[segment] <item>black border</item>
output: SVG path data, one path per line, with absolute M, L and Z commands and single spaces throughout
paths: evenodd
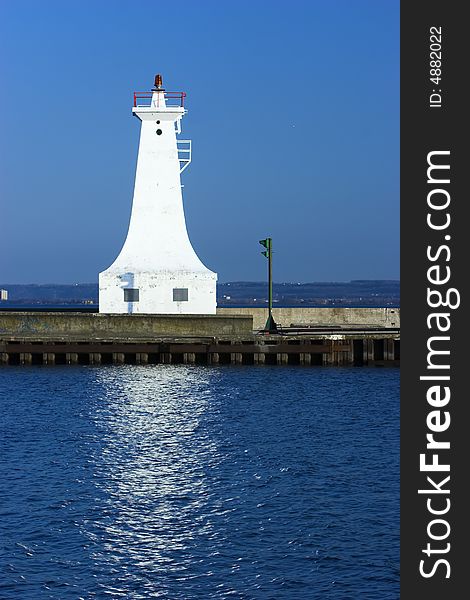
M 470 329 L 466 320 L 465 309 L 467 302 L 470 253 L 466 243 L 470 236 L 465 216 L 469 193 L 464 188 L 470 168 L 466 163 L 467 152 L 465 147 L 468 127 L 466 88 L 470 88 L 468 61 L 469 27 L 463 13 L 466 4 L 459 2 L 429 0 L 425 2 L 401 2 L 401 298 L 401 598 L 407 600 L 443 598 L 447 600 L 465 597 L 470 567 L 467 563 L 469 548 L 466 487 L 469 481 L 470 443 L 469 395 L 465 381 L 467 341 L 465 331 Z M 429 186 L 426 176 L 428 151 L 450 149 L 450 163 L 451 225 L 447 233 L 451 235 L 450 247 L 451 287 L 457 288 L 462 296 L 459 309 L 451 310 L 450 349 L 451 400 L 448 406 L 451 416 L 451 425 L 445 436 L 452 443 L 448 455 L 451 466 L 450 494 L 451 508 L 446 517 L 452 527 L 448 540 L 452 547 L 446 557 L 451 565 L 450 579 L 445 578 L 446 568 L 438 568 L 434 576 L 427 579 L 419 574 L 419 561 L 426 556 L 421 552 L 428 540 L 426 529 L 430 516 L 426 508 L 426 497 L 417 493 L 427 478 L 419 469 L 419 455 L 426 450 L 426 416 L 430 409 L 426 399 L 427 382 L 420 381 L 420 375 L 426 375 L 428 337 L 432 334 L 427 327 L 426 318 L 431 310 L 427 304 L 427 270 L 430 265 L 426 255 L 427 244 L 439 245 L 444 234 L 429 229 L 426 223 Z M 429 108 L 429 96 L 433 86 L 429 79 L 430 30 L 432 26 L 442 27 L 442 108 Z

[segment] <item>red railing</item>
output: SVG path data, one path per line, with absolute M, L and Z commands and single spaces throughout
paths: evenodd
M 165 100 L 169 100 L 171 102 L 166 106 L 175 106 L 184 107 L 184 100 L 186 96 L 186 92 L 164 92 Z M 151 99 L 153 95 L 153 92 L 147 92 L 134 92 L 133 96 L 134 98 L 134 107 L 137 107 L 137 99 Z M 177 99 L 178 103 L 171 103 Z

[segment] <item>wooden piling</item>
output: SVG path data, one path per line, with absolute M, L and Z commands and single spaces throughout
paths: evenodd
M 148 364 L 149 359 L 148 357 L 148 353 L 136 353 L 136 364 L 141 364 L 143 365 Z
M 370 363 L 374 361 L 374 340 L 373 340 L 369 338 L 364 338 L 363 343 L 363 359 L 364 365 L 368 365 Z
M 20 353 L 20 364 L 23 365 L 31 365 L 32 363 L 32 354 L 30 353 Z
M 254 364 L 263 365 L 265 364 L 265 360 L 266 356 L 264 352 L 257 352 L 259 353 L 254 353 Z
M 68 365 L 74 364 L 78 364 L 78 353 L 66 353 L 66 364 L 70 364 Z
M 242 364 L 243 357 L 242 353 L 238 352 L 234 353 L 231 353 L 231 364 Z
M 189 352 L 191 353 L 183 353 L 183 363 L 186 364 L 195 364 L 196 360 L 196 355 L 197 354 Z
M 172 362 L 172 357 L 171 353 L 167 352 L 162 352 L 161 355 L 161 363 L 164 364 L 171 364 Z
M 125 361 L 125 357 L 124 353 L 113 353 L 113 364 L 124 364 Z
M 89 353 L 89 364 L 92 365 L 97 365 L 101 364 L 102 357 L 101 353 Z

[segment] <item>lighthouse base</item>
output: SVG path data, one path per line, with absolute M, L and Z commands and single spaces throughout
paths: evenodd
M 99 274 L 99 313 L 115 314 L 216 314 L 216 274 L 211 272 L 145 272 L 137 272 L 119 273 L 108 270 Z

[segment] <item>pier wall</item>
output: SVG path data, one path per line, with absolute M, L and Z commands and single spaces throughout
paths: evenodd
M 95 313 L 68 313 L 0 312 L 0 339 L 34 338 L 45 339 L 145 339 L 159 337 L 193 337 L 236 336 L 252 333 L 253 328 L 253 319 L 251 315 L 133 315 L 129 314 L 111 315 Z
M 244 309 L 223 309 L 218 315 L 107 315 L 96 313 L 68 313 L 0 312 L 0 365 L 147 364 L 187 364 L 298 365 L 313 366 L 366 365 L 387 366 L 398 365 L 400 358 L 400 335 L 397 325 L 383 326 L 385 315 L 377 314 L 375 323 L 370 319 L 360 326 L 357 312 L 345 313 L 345 308 L 330 321 L 331 309 L 312 309 L 316 311 L 330 311 L 311 314 L 293 309 L 281 309 L 276 318 L 282 317 L 282 326 L 298 325 L 299 329 L 283 329 L 277 335 L 253 331 L 254 314 L 245 309 L 245 314 L 230 314 L 230 310 Z M 259 309 L 255 312 L 258 328 L 264 326 L 266 311 Z
M 352 326 L 369 327 L 400 328 L 400 308 L 302 308 L 296 307 L 294 308 L 273 308 L 273 316 L 277 324 L 283 327 L 296 326 Z M 266 323 L 267 315 L 267 308 L 248 307 L 246 308 L 217 308 L 217 315 L 251 315 L 253 319 L 253 329 L 262 329 Z

